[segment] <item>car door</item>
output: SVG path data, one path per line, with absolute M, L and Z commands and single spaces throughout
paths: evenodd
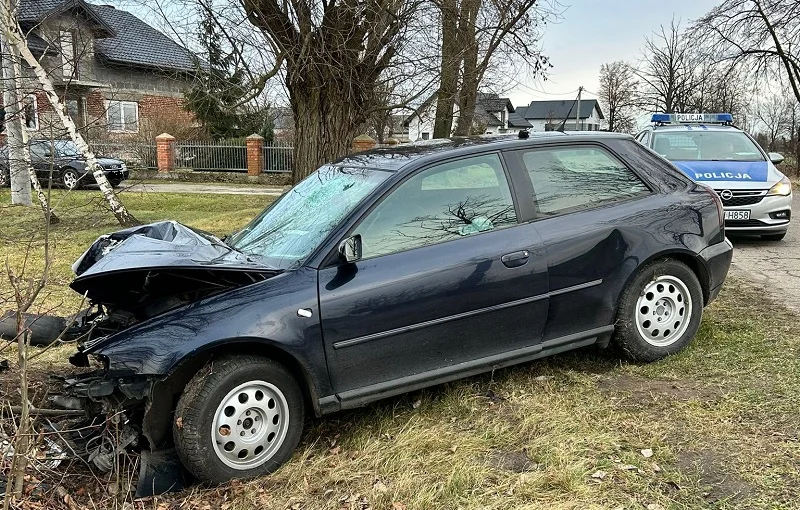
M 632 246 L 640 242 L 643 232 L 635 226 L 642 222 L 630 221 L 642 212 L 641 199 L 652 193 L 648 186 L 605 147 L 591 144 L 553 146 L 514 151 L 504 154 L 510 166 L 523 169 L 530 186 L 527 191 L 534 200 L 537 227 L 547 252 L 550 296 L 548 321 L 544 335 L 545 341 L 588 333 L 599 334 L 610 331 L 619 284 L 619 277 L 639 262 L 627 258 Z
M 504 354 L 536 348 L 541 339 L 547 314 L 547 288 L 546 259 L 534 226 L 520 225 L 509 183 L 498 153 L 463 158 L 425 168 L 406 178 L 365 214 L 350 234 L 362 236 L 362 260 L 323 269 L 319 273 L 320 307 L 325 348 L 333 387 L 343 402 L 365 400 L 405 391 L 489 367 Z

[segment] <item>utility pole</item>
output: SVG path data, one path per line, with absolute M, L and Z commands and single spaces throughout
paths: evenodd
M 0 35 L 0 41 L 2 65 L 2 72 L 3 104 L 6 112 L 4 125 L 5 129 L 8 152 L 12 204 L 28 206 L 32 205 L 30 177 L 25 160 L 24 147 L 25 140 L 23 130 L 24 108 L 19 93 L 20 76 L 16 73 L 19 66 L 14 65 L 14 58 L 18 58 L 17 54 L 4 36 Z
M 576 131 L 580 131 L 580 114 L 581 100 L 581 96 L 583 88 L 583 86 L 579 86 L 577 100 L 576 126 Z

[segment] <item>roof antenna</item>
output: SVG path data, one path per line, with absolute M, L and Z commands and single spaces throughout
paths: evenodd
M 518 134 L 518 138 L 521 139 L 528 139 L 529 137 L 529 133 L 528 129 L 521 129 Z

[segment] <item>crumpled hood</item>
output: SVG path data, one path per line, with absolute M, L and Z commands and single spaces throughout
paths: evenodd
M 89 291 L 91 299 L 92 289 L 102 285 L 103 277 L 125 273 L 159 270 L 231 270 L 265 272 L 276 272 L 274 268 L 270 268 L 248 255 L 235 251 L 211 234 L 195 230 L 174 221 L 166 221 L 135 227 L 100 236 L 73 265 L 72 269 L 78 277 L 69 285 L 81 294 Z M 105 278 L 108 282 L 117 280 Z M 103 289 L 106 293 L 111 289 Z

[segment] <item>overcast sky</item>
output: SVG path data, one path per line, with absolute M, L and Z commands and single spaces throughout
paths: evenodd
M 527 80 L 513 88 L 508 94 L 515 106 L 522 106 L 533 100 L 574 98 L 581 84 L 589 92 L 583 97 L 594 98 L 598 88 L 599 69 L 602 64 L 618 60 L 634 61 L 639 58 L 645 37 L 653 33 L 662 24 L 668 25 L 673 16 L 681 21 L 682 27 L 704 14 L 721 1 L 719 0 L 561 0 L 563 5 L 568 6 L 560 22 L 548 25 L 542 41 L 544 54 L 549 57 L 552 65 L 547 80 L 534 82 Z

